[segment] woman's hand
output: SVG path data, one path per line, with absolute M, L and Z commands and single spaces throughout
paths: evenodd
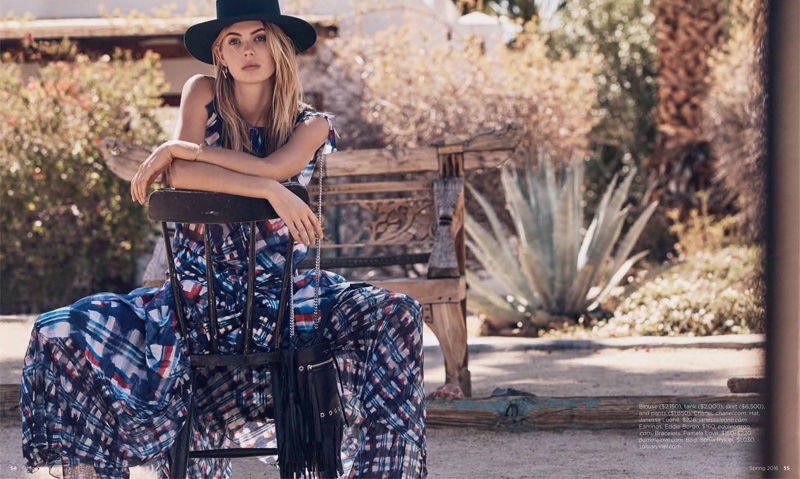
M 292 236 L 295 240 L 307 245 L 310 245 L 315 237 L 322 238 L 323 234 L 322 228 L 312 210 L 298 197 L 280 183 L 273 182 L 272 187 L 268 189 L 267 199 L 280 217 L 288 227 Z
M 154 182 L 156 178 L 168 168 L 174 158 L 170 152 L 168 142 L 166 142 L 155 149 L 151 155 L 142 163 L 131 181 L 131 198 L 143 205 L 146 200 L 147 192 L 148 187 Z

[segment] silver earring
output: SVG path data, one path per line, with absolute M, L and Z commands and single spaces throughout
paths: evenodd
M 228 70 L 227 66 L 223 66 L 222 69 L 222 73 L 223 75 L 227 80 L 228 76 Z

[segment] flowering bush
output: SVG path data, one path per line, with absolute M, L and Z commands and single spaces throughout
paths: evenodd
M 599 329 L 620 334 L 651 335 L 706 335 L 749 332 L 757 330 L 764 314 L 764 306 L 760 297 L 751 290 L 742 287 L 759 256 L 755 248 L 731 247 L 719 251 L 699 253 L 688 261 L 685 267 L 677 267 L 669 273 L 646 284 L 623 302 L 605 327 Z
M 138 257 L 151 248 L 144 209 L 130 200 L 129 185 L 106 169 L 98 148 L 101 137 L 114 136 L 127 143 L 149 147 L 164 137 L 155 113 L 165 84 L 155 55 L 146 55 L 141 61 L 132 61 L 120 53 L 112 59 L 106 56 L 95 62 L 79 54 L 72 63 L 54 62 L 42 68 L 38 77 L 24 80 L 16 64 L 5 61 L 0 70 L 0 174 L 2 201 L 0 205 L 0 310 L 3 314 L 40 312 L 65 305 L 93 291 L 125 291 L 133 289 Z
M 503 126 L 512 119 L 526 126 L 528 149 L 544 149 L 563 159 L 586 149 L 586 138 L 592 127 L 591 107 L 596 95 L 593 77 L 594 59 L 589 52 L 566 60 L 549 60 L 544 37 L 529 29 L 516 42 L 517 46 L 484 53 L 482 44 L 473 39 L 457 42 L 435 42 L 417 29 L 404 27 L 388 29 L 372 36 L 340 38 L 327 41 L 331 51 L 325 81 L 332 82 L 340 90 L 343 85 L 354 85 L 351 94 L 330 99 L 331 109 L 338 113 L 342 145 L 359 148 L 384 146 L 409 147 L 423 146 L 441 138 L 470 136 L 490 128 Z

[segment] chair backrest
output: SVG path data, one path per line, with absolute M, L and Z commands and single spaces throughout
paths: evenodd
M 213 224 L 255 222 L 278 218 L 270 203 L 263 199 L 211 192 L 168 188 L 162 188 L 153 192 L 148 201 L 148 217 L 152 220 L 179 223 L 196 223 Z M 308 204 L 308 192 L 304 187 L 296 183 L 286 183 L 285 186 Z
M 221 193 L 166 188 L 153 191 L 148 200 L 148 218 L 161 222 L 167 255 L 172 292 L 175 299 L 175 310 L 183 336 L 187 339 L 187 328 L 183 312 L 183 305 L 179 279 L 176 272 L 173 252 L 167 223 L 199 223 L 203 224 L 250 223 L 248 255 L 248 278 L 244 331 L 245 335 L 241 353 L 245 355 L 252 353 L 252 314 L 254 293 L 255 235 L 257 222 L 279 218 L 269 202 L 264 199 L 246 197 Z M 210 355 L 218 355 L 218 334 L 217 315 L 214 290 L 214 277 L 210 228 L 204 228 L 204 238 L 208 303 L 210 326 Z M 288 287 L 291 287 L 293 242 L 290 237 L 284 271 L 281 296 L 275 337 L 276 344 L 280 344 L 281 325 L 288 299 Z M 296 183 L 285 183 L 287 188 L 308 204 L 309 200 L 307 189 Z

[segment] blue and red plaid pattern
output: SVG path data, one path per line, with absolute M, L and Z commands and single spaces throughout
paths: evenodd
M 274 427 L 263 411 L 270 404 L 268 371 L 241 369 L 210 369 L 198 375 L 192 391 L 184 338 L 178 332 L 170 287 L 166 284 L 160 288 L 141 288 L 124 295 L 103 292 L 37 318 L 24 362 L 20 403 L 23 422 L 23 452 L 28 470 L 50 465 L 92 464 L 102 479 L 128 479 L 128 468 L 150 461 L 165 470 L 165 455 L 186 419 L 190 394 L 195 398 L 193 447 L 274 446 Z M 341 372 L 348 421 L 342 452 L 347 477 L 426 477 L 425 416 L 422 376 L 421 309 L 414 299 L 364 284 L 352 284 L 334 273 L 323 271 L 320 278 L 321 310 L 326 312 L 321 328 L 340 348 L 336 354 Z M 247 275 L 248 224 L 211 225 L 221 352 L 231 352 L 240 343 Z M 255 348 L 262 351 L 271 349 L 282 273 L 289 233 L 281 220 L 257 224 Z M 193 353 L 206 349 L 208 328 L 204 249 L 201 225 L 177 225 L 174 247 Z M 314 271 L 307 271 L 294 276 L 296 321 L 300 333 L 313 327 Z M 190 460 L 190 478 L 231 478 L 230 460 Z M 330 118 L 316 111 L 305 111 L 297 124 L 316 114 L 325 117 L 330 126 L 328 139 L 301 173 L 292 179 L 307 186 L 319 156 L 335 152 L 335 136 Z M 206 137 L 209 144 L 220 147 L 222 123 L 210 103 Z M 251 129 L 253 151 L 263 151 L 262 130 Z M 294 267 L 307 255 L 308 247 L 295 244 Z

